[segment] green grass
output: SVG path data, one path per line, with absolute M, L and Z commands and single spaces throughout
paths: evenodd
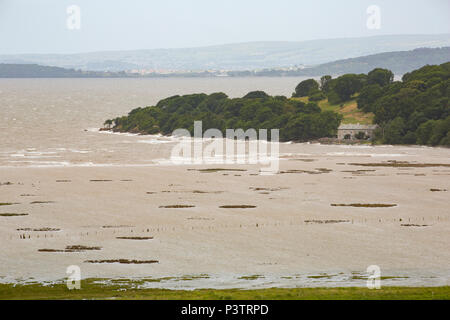
M 45 286 L 37 283 L 16 285 L 10 284 L 0 284 L 0 300 L 11 299 L 31 299 L 35 300 L 46 299 L 119 299 L 132 300 L 136 299 L 157 300 L 345 300 L 386 300 L 390 299 L 399 300 L 413 299 L 411 300 L 450 299 L 450 287 L 415 288 L 405 287 L 385 287 L 379 290 L 371 290 L 364 288 L 311 288 L 281 289 L 277 288 L 256 290 L 240 290 L 236 289 L 228 290 L 199 290 L 189 291 L 158 289 L 140 289 L 135 287 L 143 282 L 134 282 L 125 280 L 121 281 L 111 281 L 107 284 L 99 283 L 100 279 L 90 279 L 81 281 L 81 290 L 68 290 L 64 283 Z
M 342 114 L 344 118 L 343 119 L 342 124 L 354 124 L 358 123 L 363 124 L 373 124 L 374 114 L 372 113 L 365 113 L 361 111 L 357 108 L 357 104 L 356 99 L 350 100 L 341 104 L 333 105 L 328 102 L 328 99 L 324 99 L 326 100 L 319 101 L 318 104 L 322 111 L 333 111 L 337 113 Z M 309 97 L 305 97 L 301 98 L 291 98 L 305 102 L 309 101 Z

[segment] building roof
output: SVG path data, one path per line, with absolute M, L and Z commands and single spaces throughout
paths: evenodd
M 374 130 L 379 127 L 377 126 L 379 125 L 364 125 L 357 123 L 359 124 L 343 124 L 337 129 L 340 130 Z

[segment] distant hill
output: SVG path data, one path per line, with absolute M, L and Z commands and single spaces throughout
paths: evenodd
M 21 64 L 36 64 L 74 69 L 97 71 L 119 71 L 136 69 L 169 70 L 185 71 L 194 70 L 200 71 L 207 70 L 249 70 L 306 65 L 310 66 L 322 64 L 332 61 L 376 54 L 384 52 L 403 51 L 424 47 L 433 48 L 450 46 L 450 34 L 442 34 L 440 35 L 397 35 L 356 38 L 328 39 L 297 42 L 253 42 L 194 48 L 162 49 L 127 51 L 116 51 L 70 54 L 38 54 L 0 55 L 0 63 Z
M 292 71 L 273 70 L 265 70 L 257 72 L 233 72 L 229 75 L 236 76 L 311 76 L 313 77 L 325 75 L 340 75 L 350 73 L 367 73 L 376 68 L 383 68 L 391 70 L 395 75 L 401 75 L 419 68 L 425 65 L 438 65 L 450 61 L 450 47 L 442 48 L 421 48 L 410 51 L 389 52 L 355 58 L 340 60 L 319 65 L 319 66 Z
M 0 78 L 121 78 L 166 77 L 213 77 L 217 75 L 216 73 L 201 72 L 195 73 L 182 73 L 160 74 L 149 74 L 143 75 L 136 73 L 131 73 L 123 71 L 114 72 L 94 71 L 88 71 L 62 68 L 60 67 L 46 66 L 35 64 L 14 64 L 0 63 Z
M 383 68 L 391 70 L 395 75 L 401 75 L 426 65 L 438 65 L 450 61 L 450 47 L 442 48 L 421 48 L 410 51 L 390 52 L 336 61 L 323 64 L 315 67 L 307 68 L 300 70 L 286 71 L 274 69 L 268 69 L 260 71 L 233 71 L 226 73 L 230 76 L 235 77 L 258 76 L 300 76 L 317 77 L 325 75 L 331 75 L 335 76 L 350 73 L 357 73 L 355 74 L 367 73 L 376 68 Z M 143 75 L 121 72 L 84 71 L 57 67 L 45 66 L 34 64 L 0 64 L 0 78 L 95 78 L 150 77 L 213 77 L 223 74 L 220 72 L 177 73 L 169 74 L 155 74 Z
M 410 51 L 390 52 L 377 54 L 368 56 L 337 61 L 329 63 L 323 64 L 313 69 L 314 74 L 319 75 L 330 74 L 363 73 L 367 73 L 375 68 L 379 68 L 379 67 L 391 70 L 394 74 L 401 75 L 419 68 L 425 65 L 438 65 L 450 61 L 450 47 L 445 47 L 441 48 L 421 48 Z
M 127 75 L 124 73 L 111 73 L 101 72 L 83 71 L 71 69 L 67 69 L 58 67 L 47 66 L 43 66 L 35 64 L 4 64 L 0 63 L 0 78 L 90 78 L 113 77 L 123 77 Z

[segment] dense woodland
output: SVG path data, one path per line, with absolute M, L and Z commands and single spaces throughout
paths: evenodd
M 450 62 L 437 66 L 427 66 L 404 75 L 402 81 L 394 81 L 394 75 L 390 70 L 378 68 L 366 74 L 348 74 L 335 78 L 324 76 L 318 81 L 311 79 L 303 81 L 296 87 L 292 98 L 281 96 L 272 97 L 261 91 L 252 92 L 241 98 L 230 98 L 223 93 L 185 95 L 172 97 L 162 100 L 155 106 L 134 109 L 126 116 L 106 121 L 105 125 L 115 131 L 149 134 L 160 133 L 168 136 L 177 128 L 186 128 L 193 132 L 193 123 L 197 120 L 203 120 L 203 130 L 214 128 L 220 129 L 225 134 L 225 129 L 280 129 L 280 141 L 306 141 L 326 137 L 334 137 L 342 120 L 342 115 L 332 111 L 322 111 L 318 103 L 327 99 L 330 104 L 341 105 L 352 99 L 357 99 L 358 108 L 364 112 L 375 114 L 374 121 L 379 127 L 375 142 L 391 144 L 406 144 L 441 145 L 450 146 Z
M 156 106 L 135 109 L 127 116 L 106 121 L 107 126 L 113 125 L 113 130 L 123 132 L 132 132 L 148 134 L 160 133 L 167 135 L 180 128 L 187 128 L 193 135 L 193 126 L 195 120 L 203 120 L 203 130 L 214 128 L 220 129 L 225 136 L 225 129 L 280 129 L 280 141 L 304 141 L 317 138 L 334 136 L 341 121 L 342 116 L 334 112 L 322 112 L 315 102 L 306 103 L 290 99 L 283 96 L 272 97 L 261 91 L 256 91 L 248 94 L 242 98 L 231 99 L 223 93 L 214 93 L 210 95 L 198 94 L 171 97 L 160 101 Z
M 427 66 L 404 75 L 402 81 L 394 82 L 387 75 L 387 70 L 374 70 L 369 75 L 367 83 L 362 89 L 357 99 L 359 108 L 366 112 L 371 112 L 375 114 L 374 122 L 380 126 L 377 140 L 383 143 L 392 144 L 400 144 L 441 145 L 450 146 L 450 108 L 449 104 L 450 90 L 450 62 L 437 66 Z

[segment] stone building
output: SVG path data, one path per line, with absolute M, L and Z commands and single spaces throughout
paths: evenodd
M 376 125 L 363 125 L 359 124 L 345 124 L 341 125 L 338 129 L 338 140 L 372 140 L 374 136 L 374 131 L 379 127 Z

